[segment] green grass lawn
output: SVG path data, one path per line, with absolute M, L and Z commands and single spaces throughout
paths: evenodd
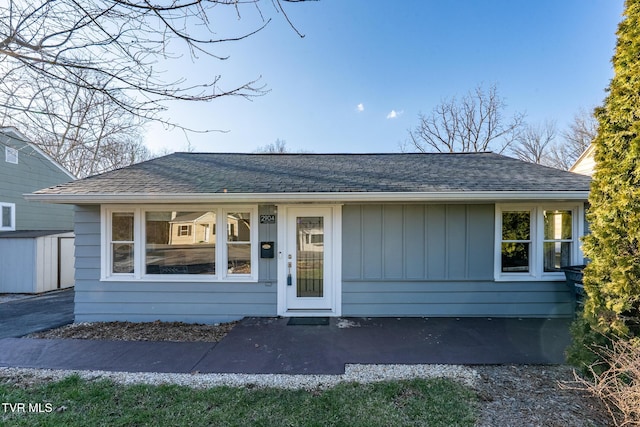
M 451 380 L 439 379 L 385 382 L 365 385 L 351 383 L 341 384 L 331 389 L 314 391 L 271 389 L 219 387 L 198 390 L 180 386 L 119 385 L 107 380 L 86 381 L 74 375 L 61 381 L 42 384 L 25 388 L 0 382 L 0 425 L 21 426 L 270 426 L 474 426 L 476 394 Z M 26 403 L 26 412 L 11 412 L 9 404 Z M 39 404 L 42 411 L 53 410 L 41 413 L 29 412 L 29 404 Z M 55 412 L 59 407 L 66 407 L 65 411 Z

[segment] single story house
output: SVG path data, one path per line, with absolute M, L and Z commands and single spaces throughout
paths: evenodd
M 397 317 L 403 316 L 572 317 L 574 304 L 560 267 L 584 263 L 579 241 L 586 228 L 584 216 L 591 178 L 490 153 L 366 154 L 252 154 L 176 153 L 136 165 L 27 194 L 29 200 L 75 205 L 76 265 L 75 321 L 152 321 L 221 322 L 248 316 L 336 316 Z

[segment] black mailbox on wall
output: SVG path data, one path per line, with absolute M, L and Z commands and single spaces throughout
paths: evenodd
M 274 242 L 261 242 L 260 249 L 260 257 L 263 258 L 274 258 Z

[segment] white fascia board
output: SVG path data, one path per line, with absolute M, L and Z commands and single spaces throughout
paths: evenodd
M 23 195 L 26 200 L 50 203 L 71 204 L 105 204 L 114 203 L 137 204 L 162 203 L 268 203 L 282 202 L 300 203 L 329 202 L 358 202 L 362 203 L 383 202 L 492 202 L 542 200 L 567 201 L 587 201 L 589 191 L 531 191 L 527 192 L 509 191 L 479 191 L 477 192 L 366 192 L 324 193 L 164 193 L 157 194 L 153 193 L 142 194 L 138 193 L 103 194 L 37 194 L 29 193 Z

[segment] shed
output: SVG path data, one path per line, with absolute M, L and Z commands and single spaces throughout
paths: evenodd
M 20 231 L 0 233 L 0 293 L 40 293 L 74 286 L 74 233 L 67 231 L 48 231 Z

